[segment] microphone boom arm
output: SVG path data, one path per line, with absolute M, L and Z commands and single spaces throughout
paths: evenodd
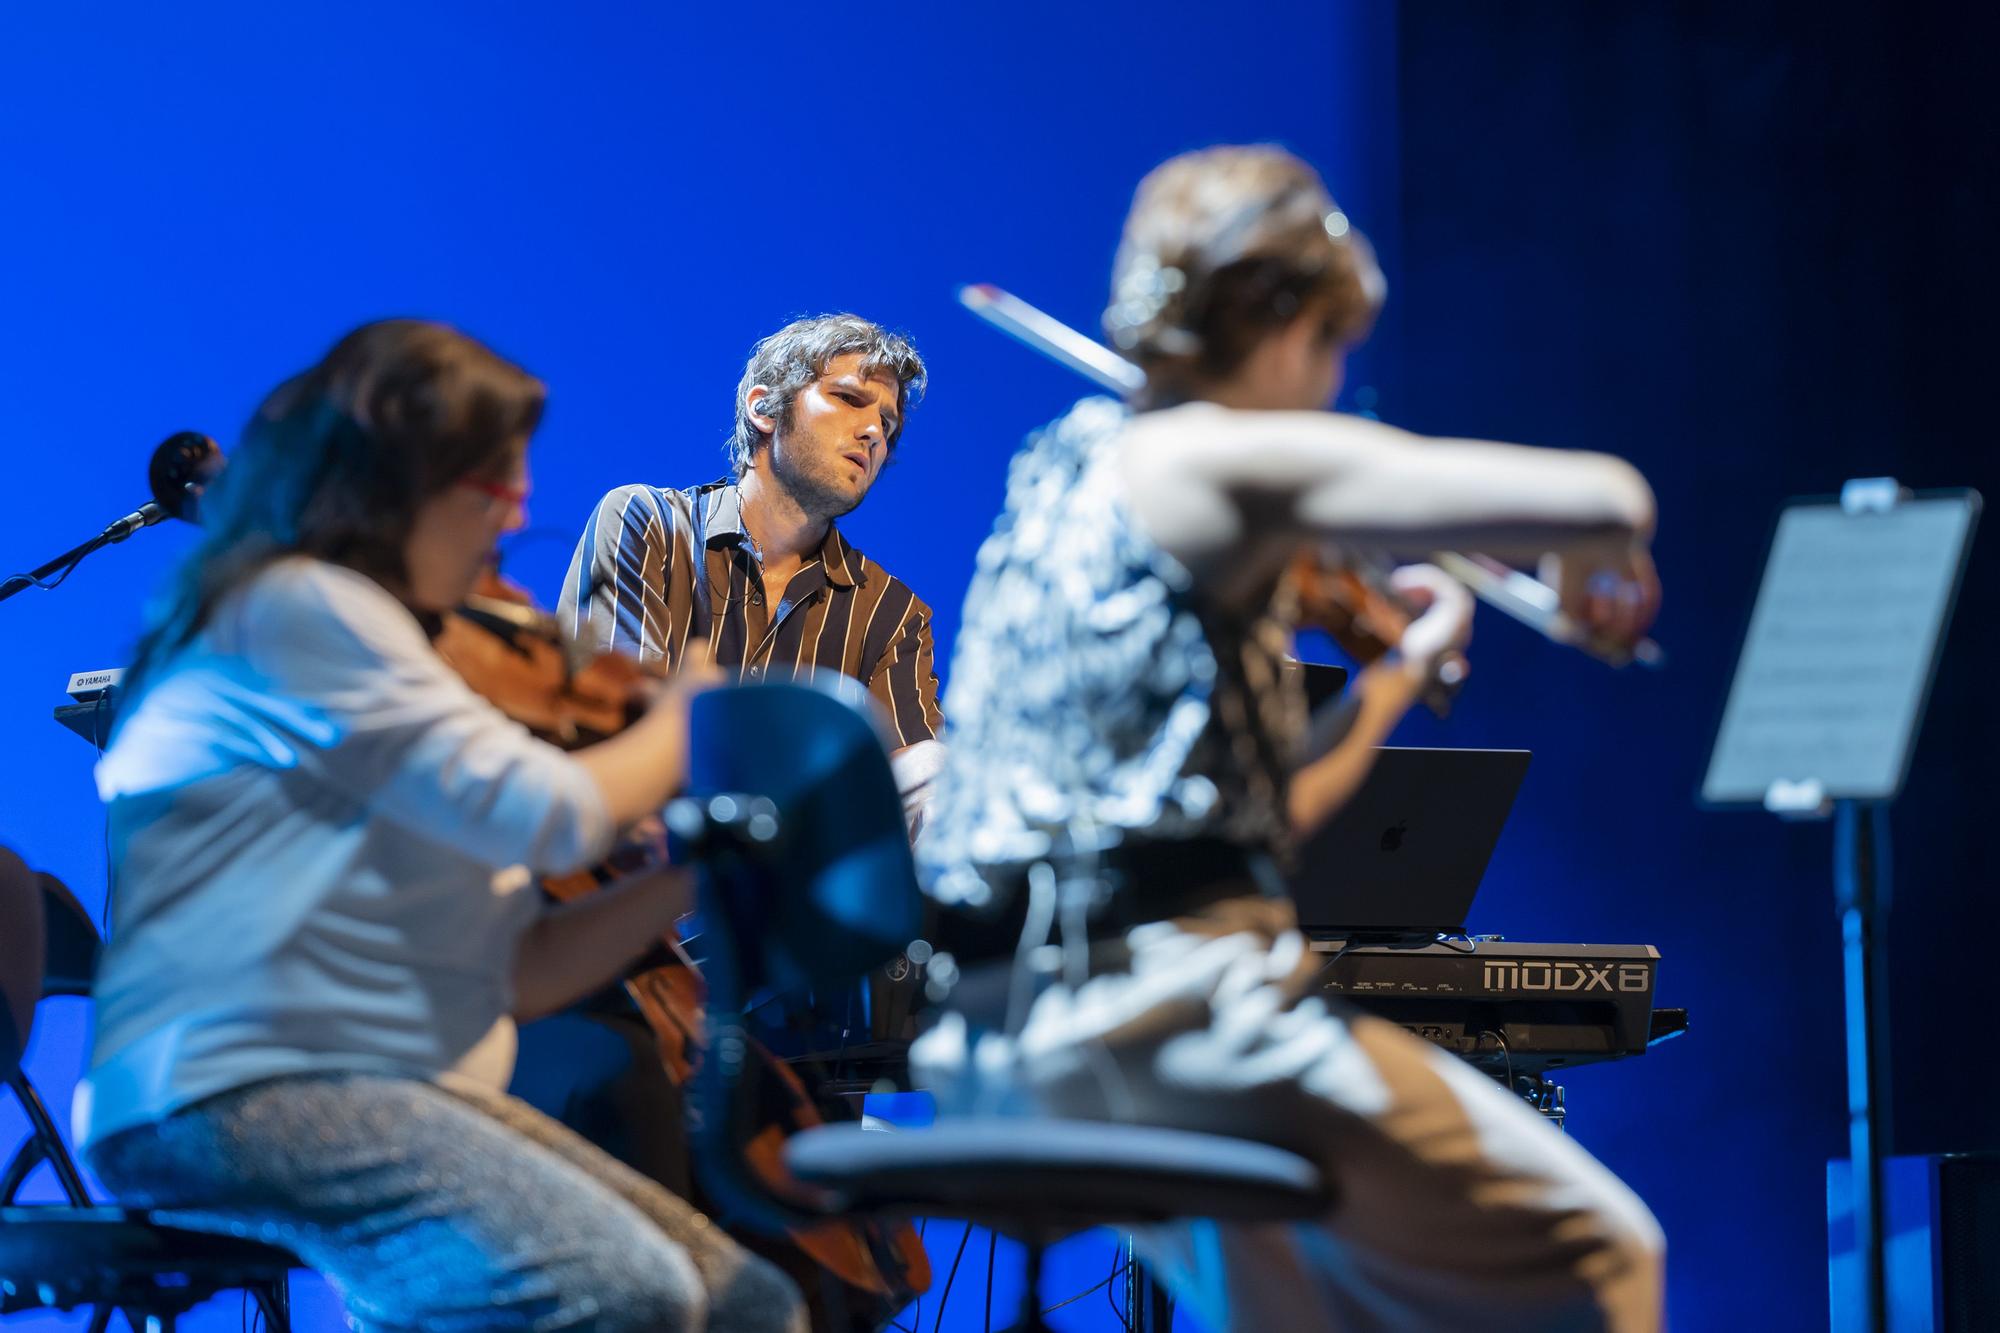
M 201 492 L 223 464 L 219 449 L 214 440 L 195 431 L 178 432 L 156 447 L 149 463 L 149 483 L 155 498 L 103 528 L 100 533 L 27 573 L 15 574 L 0 581 L 0 602 L 32 587 L 54 588 L 85 558 L 102 547 L 124 541 L 134 533 L 170 517 L 196 520 Z
M 86 557 L 105 546 L 123 541 L 140 529 L 155 524 L 168 516 L 157 503 L 150 502 L 106 526 L 103 531 L 29 572 L 10 576 L 0 583 L 0 602 L 32 587 L 54 587 L 45 580 L 55 577 L 57 582 Z

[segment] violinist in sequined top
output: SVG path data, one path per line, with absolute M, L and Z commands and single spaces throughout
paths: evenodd
M 1651 620 L 1659 593 L 1649 556 L 1654 496 L 1634 468 L 1607 456 L 1468 441 L 1423 441 L 1382 423 L 1327 412 L 1348 347 L 1368 331 L 1384 294 L 1372 253 L 1308 166 L 1276 148 L 1214 148 L 1169 160 L 1140 183 L 1117 256 L 1105 330 L 1146 377 L 1128 401 L 1092 397 L 1032 437 L 1011 463 L 1005 509 L 981 552 L 950 671 L 948 761 L 919 850 L 943 906 L 972 918 L 1031 923 L 1007 956 L 1034 962 L 1060 944 L 1065 967 L 1006 986 L 1007 957 L 969 970 L 948 1011 L 911 1054 L 945 1113 L 1048 1113 L 1235 1133 L 1288 1147 L 1323 1167 L 1338 1205 L 1312 1225 L 1143 1228 L 1136 1244 L 1211 1327 L 1227 1329 L 1657 1329 L 1661 1319 L 1661 1234 L 1646 1207 L 1605 1169 L 1494 1083 L 1396 1028 L 1329 1003 L 1271 865 L 1292 839 L 1336 810 L 1365 772 L 1370 751 L 1467 637 L 1465 590 L 1422 566 L 1392 576 L 1417 612 L 1394 655 L 1357 677 L 1362 703 L 1347 738 L 1303 767 L 1306 715 L 1298 684 L 1279 668 L 1291 632 L 1285 574 L 1301 551 L 1330 545 L 1413 557 L 1444 548 L 1562 561 L 1565 612 L 1601 641 L 1631 643 Z

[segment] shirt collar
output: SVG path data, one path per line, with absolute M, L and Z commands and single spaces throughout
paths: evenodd
M 712 548 L 722 543 L 745 544 L 749 536 L 742 525 L 740 490 L 733 481 L 720 480 L 697 488 L 705 546 Z
M 749 536 L 742 522 L 740 489 L 736 483 L 725 479 L 698 488 L 706 546 L 711 549 L 722 543 L 748 547 Z M 836 524 L 831 523 L 817 555 L 829 581 L 836 586 L 856 586 L 861 558 L 841 535 Z

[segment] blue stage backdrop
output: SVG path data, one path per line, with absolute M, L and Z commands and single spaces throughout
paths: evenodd
M 752 342 L 796 315 L 848 308 L 909 332 L 930 360 L 935 389 L 912 417 L 898 460 L 847 529 L 863 549 L 911 582 L 938 609 L 941 655 L 949 644 L 975 549 L 1000 501 L 1005 461 L 1024 429 L 1059 412 L 1078 382 L 977 325 L 953 303 L 957 283 L 997 280 L 1093 328 L 1119 219 L 1139 174 L 1165 155 L 1215 140 L 1281 139 L 1323 167 L 1358 216 L 1392 216 L 1394 34 L 1385 15 L 1255 0 L 1247 7 L 1175 18 L 1150 5 L 876 6 L 854 9 L 656 5 L 330 4 L 19 10 L 0 22 L 0 151 L 8 198 L 0 232 L 8 273 L 0 349 L 13 475 L 0 563 L 25 569 L 88 535 L 142 498 L 148 450 L 173 429 L 202 428 L 227 445 L 263 393 L 360 320 L 405 312 L 448 320 L 480 335 L 548 381 L 551 407 L 535 451 L 534 529 L 515 541 L 508 568 L 551 602 L 589 506 L 610 486 L 640 480 L 685 486 L 721 475 L 736 380 Z M 192 532 L 162 528 L 94 557 L 57 591 L 6 602 L 0 835 L 100 905 L 105 890 L 103 829 L 86 746 L 48 720 L 68 671 L 124 662 L 146 597 Z M 46 1005 L 31 1069 L 64 1106 L 87 1047 L 83 1006 Z M 946 1325 L 980 1327 L 986 1246 L 975 1238 L 959 1270 Z M 1050 1274 L 1050 1289 L 1081 1289 L 1105 1274 L 1109 1249 L 1098 1243 Z M 1066 1311 L 1080 1328 L 1109 1320 L 1102 1292 Z M 934 1228 L 941 1286 L 959 1230 Z M 233 1299 L 211 1326 L 235 1326 Z M 1295 70 L 1272 78 L 1274 50 Z
M 1956 167 L 1993 127 L 1956 29 L 1890 30 L 1871 18 L 1749 22 L 1723 6 L 1627 13 L 1277 2 L 1175 7 L 1121 0 L 1097 6 L 724 7 L 322 4 L 21 10 L 0 21 L 0 252 L 7 267 L 0 364 L 10 446 L 0 565 L 27 569 L 137 504 L 152 444 L 190 426 L 229 442 L 262 393 L 364 318 L 409 313 L 456 322 L 532 368 L 552 387 L 529 529 L 511 545 L 509 571 L 552 600 L 587 508 L 609 486 L 637 480 L 686 485 L 720 475 L 734 383 L 751 342 L 796 314 L 848 308 L 910 332 L 930 360 L 935 387 L 849 535 L 937 607 L 941 661 L 1014 444 L 1080 387 L 955 309 L 956 283 L 992 280 L 1093 328 L 1119 218 L 1140 173 L 1168 153 L 1213 141 L 1277 139 L 1315 161 L 1384 256 L 1390 311 L 1349 377 L 1349 397 L 1413 428 L 1615 449 L 1636 459 L 1660 485 L 1668 672 L 1615 673 L 1482 620 L 1471 687 L 1450 724 L 1410 723 L 1408 741 L 1529 746 L 1538 755 L 1472 925 L 1519 939 L 1658 943 L 1662 1001 L 1693 1010 L 1693 1035 L 1638 1061 L 1573 1075 L 1571 1131 L 1652 1203 L 1670 1235 L 1675 1321 L 1685 1328 L 1824 1326 L 1823 1161 L 1841 1150 L 1839 997 L 1826 830 L 1696 813 L 1690 802 L 1775 505 L 1877 471 L 1923 485 L 1992 482 L 1970 389 L 1992 289 L 1979 203 L 1992 197 Z M 162 528 L 93 557 L 62 588 L 0 605 L 0 836 L 102 907 L 106 858 L 87 747 L 48 719 L 68 672 L 124 662 L 147 596 L 192 533 Z M 1982 561 L 1969 587 L 1901 830 L 1906 876 L 1897 977 L 1907 1047 L 1937 1069 L 1976 1040 L 1927 1023 L 1973 993 L 1930 959 L 1970 951 L 1984 854 L 1971 834 L 1995 722 L 1969 656 L 1991 643 L 1993 583 Z M 1908 1149 L 1992 1146 L 1993 1129 L 1954 1109 L 1943 1075 L 1898 1104 Z M 65 1105 L 88 1046 L 85 1006 L 45 1005 L 30 1070 Z M 981 1328 L 986 1246 L 967 1243 L 943 1327 Z M 1075 1243 L 1049 1275 L 1052 1300 L 1103 1277 L 1108 1247 Z M 1077 1330 L 1114 1324 L 1098 1293 L 1056 1316 Z M 308 1327 L 333 1327 L 325 1291 L 301 1281 Z M 930 1231 L 941 1286 L 961 1229 Z M 200 1326 L 237 1321 L 233 1299 Z

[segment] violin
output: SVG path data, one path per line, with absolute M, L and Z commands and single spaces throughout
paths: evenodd
M 576 663 L 552 616 L 534 607 L 525 593 L 490 571 L 460 609 L 446 616 L 433 646 L 473 689 L 543 739 L 570 749 L 613 735 L 643 713 L 650 675 L 638 662 L 621 654 L 600 654 Z M 792 1228 L 781 1241 L 754 1234 L 736 1238 L 786 1269 L 805 1293 L 815 1328 L 874 1330 L 929 1288 L 931 1274 L 920 1237 L 907 1222 L 835 1219 Z M 656 1051 L 671 1081 L 689 1089 L 706 1048 L 703 987 L 698 966 L 677 933 L 669 930 L 622 984 L 654 1035 Z M 747 1140 L 746 1155 L 752 1167 L 780 1192 L 804 1192 L 782 1167 L 785 1139 L 824 1122 L 813 1097 L 796 1070 L 753 1041 L 751 1050 L 761 1121 Z M 619 848 L 602 865 L 542 881 L 544 891 L 561 903 L 584 897 L 611 880 L 644 868 L 656 859 L 652 847 Z M 713 1215 L 708 1199 L 690 1200 Z
M 1319 551 L 1303 550 L 1293 559 L 1286 576 L 1295 598 L 1299 625 L 1323 630 L 1360 665 L 1365 667 L 1397 650 L 1403 634 L 1417 614 L 1371 568 L 1353 563 L 1332 563 Z M 1469 664 L 1461 652 L 1454 650 L 1438 657 L 1418 697 L 1438 718 L 1446 717 L 1458 690 L 1469 674 Z
M 1650 637 L 1631 644 L 1607 640 L 1583 629 L 1562 612 L 1557 591 L 1536 578 L 1482 556 L 1436 551 L 1430 561 L 1461 582 L 1480 600 L 1552 641 L 1576 648 L 1616 668 L 1635 661 L 1650 667 L 1664 666 L 1665 654 Z M 961 305 L 983 321 L 1120 396 L 1129 396 L 1145 387 L 1147 378 L 1143 368 L 995 284 L 969 284 L 957 292 Z M 1355 603 L 1367 603 L 1366 589 L 1351 587 L 1341 591 L 1336 601 L 1352 593 Z M 1399 614 L 1404 625 L 1409 618 L 1407 610 Z M 1393 624 L 1397 614 L 1392 612 L 1385 619 Z

